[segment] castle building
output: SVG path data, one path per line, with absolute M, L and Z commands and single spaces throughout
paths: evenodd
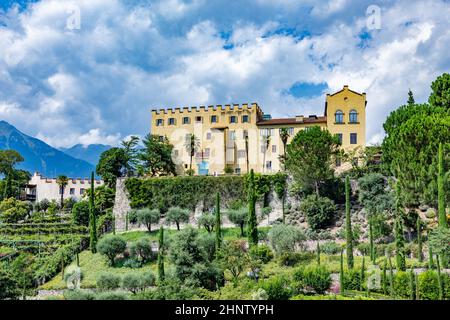
M 251 169 L 260 173 L 274 173 L 281 170 L 282 166 L 279 158 L 284 152 L 283 144 L 280 135 L 281 129 L 286 128 L 289 134 L 288 144 L 300 130 L 307 130 L 313 126 L 318 126 L 339 137 L 341 141 L 343 149 L 347 151 L 358 149 L 365 146 L 366 119 L 366 94 L 353 91 L 344 85 L 343 89 L 333 94 L 327 94 L 323 116 L 312 115 L 306 116 L 300 115 L 293 118 L 284 118 L 272 119 L 270 115 L 265 114 L 257 103 L 225 105 L 192 107 L 152 110 L 151 133 L 162 138 L 167 137 L 174 146 L 172 157 L 180 173 L 190 168 L 191 164 L 191 154 L 188 147 L 192 133 L 196 137 L 194 142 L 195 152 L 192 158 L 192 168 L 196 174 L 205 174 L 214 175 L 223 174 L 226 166 L 236 174 L 245 173 Z M 346 165 L 337 160 L 336 165 L 336 170 L 342 170 Z
M 59 202 L 61 198 L 61 189 L 57 182 L 57 178 L 47 178 L 36 172 L 35 172 L 25 189 L 26 200 L 38 202 L 45 199 L 50 201 L 55 200 Z M 69 178 L 67 186 L 64 189 L 63 199 L 67 199 L 71 198 L 77 201 L 81 200 L 86 191 L 90 188 L 90 179 L 86 178 L 83 179 L 79 178 Z M 102 186 L 105 183 L 101 180 L 94 180 L 94 187 Z

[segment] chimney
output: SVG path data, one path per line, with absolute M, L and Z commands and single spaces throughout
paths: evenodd
M 304 120 L 304 116 L 302 115 L 298 115 L 295 117 L 295 121 L 298 122 L 302 123 Z

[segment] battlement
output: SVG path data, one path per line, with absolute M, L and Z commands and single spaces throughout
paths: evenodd
M 262 112 L 258 104 L 254 103 L 248 104 L 247 102 L 242 104 L 234 104 L 216 105 L 202 106 L 184 107 L 180 107 L 161 109 L 151 109 L 152 115 L 174 115 L 179 114 L 202 113 L 206 113 L 211 111 L 218 112 L 216 111 L 223 112 L 233 112 L 252 111 L 256 109 L 257 112 Z

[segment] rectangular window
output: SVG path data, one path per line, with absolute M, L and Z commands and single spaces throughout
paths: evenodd
M 277 151 L 277 146 L 276 145 L 272 145 L 272 153 L 276 153 Z
M 273 129 L 271 128 L 268 128 L 264 129 L 260 129 L 260 136 L 262 136 L 269 137 L 273 135 Z
M 241 159 L 246 157 L 246 151 L 244 150 L 238 150 L 237 155 L 237 157 Z
M 190 118 L 188 117 L 183 117 L 183 124 L 189 124 L 190 122 Z
M 357 144 L 357 133 L 350 133 L 350 144 Z
M 206 137 L 207 140 L 211 140 L 212 136 L 212 133 L 211 132 L 207 132 Z
M 236 136 L 235 131 L 231 131 L 229 132 L 230 136 L 229 134 L 230 140 L 236 140 Z
M 216 115 L 212 115 L 211 118 L 211 123 L 217 123 L 217 116 Z
M 70 195 L 75 195 L 75 188 L 70 188 Z
M 237 123 L 237 117 L 235 116 L 230 116 L 230 123 Z
M 266 169 L 267 169 L 271 170 L 272 168 L 272 161 L 267 161 L 266 164 Z
M 247 115 L 243 115 L 242 118 L 242 123 L 248 123 L 249 121 L 249 116 Z
M 169 118 L 168 124 L 171 125 L 175 125 L 175 118 Z
M 195 118 L 197 124 L 198 123 L 202 123 L 202 119 L 203 120 L 201 116 L 198 116 Z
M 235 172 L 236 174 L 240 174 L 241 173 L 241 169 L 239 168 L 235 168 Z
M 156 126 L 162 126 L 163 124 L 163 119 L 157 119 L 156 122 Z
M 84 195 L 85 193 L 85 189 L 84 188 L 80 188 L 80 195 Z
M 339 133 L 335 135 L 338 137 L 338 138 L 341 144 L 342 144 L 343 140 L 343 134 L 341 133 Z

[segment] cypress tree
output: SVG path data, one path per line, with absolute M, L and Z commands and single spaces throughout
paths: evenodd
M 158 278 L 160 282 L 164 281 L 165 277 L 164 264 L 164 231 L 163 226 L 160 227 L 159 236 L 159 242 L 158 261 Z
M 414 275 L 415 288 L 416 300 L 420 300 L 420 294 L 418 282 L 418 276 L 419 275 L 415 274 Z
M 389 278 L 390 290 L 390 294 L 393 298 L 395 294 L 394 289 L 394 282 L 393 284 L 394 279 L 392 263 L 390 255 L 388 255 L 389 267 Z
M 90 249 L 92 253 L 96 253 L 97 238 L 96 217 L 94 199 L 94 174 L 92 171 L 91 176 L 90 196 L 89 199 L 89 218 L 90 240 Z
M 382 278 L 383 280 L 382 285 L 382 289 L 384 294 L 387 294 L 387 272 L 386 274 L 387 264 L 385 259 L 384 261 L 382 273 Z
M 125 217 L 125 230 L 128 231 L 129 214 L 130 213 L 126 212 Z
M 360 291 L 363 291 L 363 285 L 365 278 L 365 258 L 363 254 L 362 260 L 362 264 L 360 274 Z
M 317 256 L 317 264 L 320 265 L 320 245 L 318 240 L 317 242 L 317 250 L 316 248 Z
M 405 246 L 403 230 L 402 216 L 403 210 L 402 205 L 400 199 L 400 188 L 398 182 L 396 188 L 397 194 L 396 207 L 395 230 L 395 236 L 396 258 L 396 265 L 398 270 L 405 271 L 406 269 L 405 250 Z
M 433 269 L 434 265 L 433 256 L 433 254 L 431 246 L 428 244 L 429 253 L 429 257 L 428 266 L 430 270 Z
M 251 169 L 249 178 L 248 183 L 248 212 L 248 241 L 250 246 L 257 245 L 258 243 L 257 217 L 256 216 L 256 203 L 257 199 L 255 178 L 253 169 Z
M 417 233 L 418 251 L 418 261 L 421 262 L 423 261 L 423 257 L 422 250 L 423 252 L 422 246 L 421 229 L 421 221 L 419 216 L 418 215 L 416 229 L 417 229 Z
M 446 213 L 445 206 L 445 194 L 444 187 L 445 175 L 443 155 L 443 147 L 442 143 L 439 144 L 438 161 L 438 202 L 439 224 L 440 229 L 441 228 L 448 228 Z
M 343 258 L 343 249 L 341 249 L 340 260 L 340 290 L 341 294 L 345 291 L 344 280 L 344 275 Z
M 216 202 L 215 219 L 215 223 L 216 243 L 216 254 L 218 253 L 221 247 L 222 241 L 221 226 L 221 222 L 220 203 L 220 196 L 219 192 L 217 192 L 216 197 Z
M 354 265 L 353 250 L 353 238 L 351 222 L 350 209 L 350 182 L 349 177 L 347 174 L 345 181 L 345 199 L 346 221 L 346 244 L 347 264 L 349 269 L 353 269 Z
M 370 250 L 370 257 L 373 265 L 374 263 L 375 265 L 375 252 L 374 248 L 373 231 L 372 218 L 369 218 L 369 232 Z
M 443 300 L 443 284 L 441 274 L 440 263 L 440 259 L 438 255 L 436 255 L 437 273 L 438 277 L 439 295 L 439 300 Z
M 409 276 L 410 284 L 409 282 L 410 288 L 410 300 L 414 300 L 415 295 L 415 291 L 414 282 L 415 281 L 413 267 L 411 267 L 410 272 L 410 278 Z

